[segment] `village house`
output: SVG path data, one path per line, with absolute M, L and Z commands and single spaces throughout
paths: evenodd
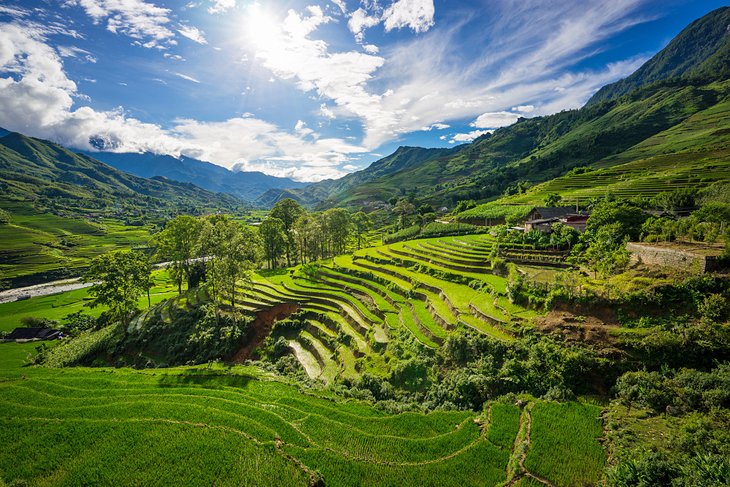
M 534 231 L 538 231 L 546 233 L 550 233 L 554 224 L 559 222 L 580 232 L 586 231 L 586 226 L 589 215 L 585 213 L 577 212 L 573 207 L 536 207 L 530 212 L 524 225 L 524 232 Z

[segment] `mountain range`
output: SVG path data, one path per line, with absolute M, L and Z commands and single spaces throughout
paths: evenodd
M 730 94 L 730 7 L 722 7 L 691 23 L 663 49 L 630 76 L 600 89 L 584 107 L 547 116 L 520 119 L 514 124 L 484 135 L 469 143 L 450 150 L 400 147 L 395 153 L 337 181 L 322 181 L 301 189 L 270 190 L 260 198 L 262 202 L 269 203 L 283 197 L 292 197 L 311 207 L 346 206 L 377 206 L 394 196 L 410 194 L 435 205 L 452 205 L 463 199 L 488 200 L 521 191 L 526 187 L 564 175 L 576 167 L 588 166 L 607 167 L 632 161 L 632 148 L 675 128 L 672 136 L 679 136 L 681 126 L 696 114 L 720 109 Z M 644 145 L 642 157 L 682 151 L 692 144 Z M 708 183 L 724 177 L 725 167 L 708 165 L 704 175 Z M 715 146 L 728 147 L 727 133 L 714 131 L 711 140 Z M 711 127 L 701 127 L 694 123 L 692 133 L 700 140 Z M 701 150 L 685 154 L 683 161 L 696 160 L 703 156 Z
M 270 189 L 303 188 L 308 184 L 289 179 L 272 176 L 259 172 L 250 172 L 230 170 L 218 165 L 183 156 L 177 158 L 167 155 L 160 155 L 148 153 L 83 152 L 88 156 L 101 161 L 122 171 L 146 178 L 160 176 L 176 181 L 193 183 L 202 188 L 213 192 L 230 194 L 248 202 L 253 202 Z
M 190 183 L 176 181 L 162 177 L 148 179 L 135 176 L 116 169 L 99 161 L 51 142 L 5 131 L 5 135 L 0 137 L 0 208 L 16 202 L 24 202 L 33 207 L 40 213 L 48 212 L 70 216 L 94 214 L 110 215 L 123 210 L 127 217 L 143 213 L 147 216 L 175 214 L 182 211 L 194 214 L 217 210 L 232 209 L 242 205 L 240 200 L 227 194 L 210 192 Z

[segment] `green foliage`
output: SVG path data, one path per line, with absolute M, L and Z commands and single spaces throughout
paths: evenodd
M 93 308 L 101 305 L 108 307 L 113 319 L 121 320 L 125 327 L 129 322 L 129 316 L 136 309 L 139 298 L 152 286 L 150 279 L 151 268 L 146 256 L 138 251 L 117 251 L 101 255 L 93 259 L 83 279 L 86 282 L 94 283 L 89 292 L 94 298 L 89 305 Z
M 550 207 L 557 207 L 561 204 L 562 196 L 557 193 L 552 193 L 548 195 L 547 195 L 544 200 L 545 206 Z
M 200 220 L 188 215 L 181 215 L 167 221 L 164 229 L 153 237 L 152 243 L 156 248 L 156 257 L 161 260 L 171 262 L 170 267 L 171 274 L 177 281 L 179 294 L 182 294 L 182 283 L 184 278 L 190 286 L 192 267 L 195 258 L 200 257 L 199 250 L 199 243 L 202 224 Z
M 65 367 L 90 363 L 90 361 L 102 354 L 107 353 L 114 344 L 116 337 L 119 333 L 119 329 L 118 325 L 110 325 L 97 331 L 89 330 L 82 332 L 76 337 L 60 345 L 45 350 L 36 356 L 36 362 L 41 363 L 48 367 Z
M 675 414 L 685 413 L 691 411 L 707 411 L 718 408 L 730 409 L 730 364 L 725 363 L 709 372 L 703 372 L 690 369 L 684 369 L 677 372 L 668 373 L 652 372 L 629 372 L 620 377 L 616 385 L 616 393 L 619 400 L 628 407 L 636 406 L 650 409 L 656 412 L 662 412 L 666 411 Z

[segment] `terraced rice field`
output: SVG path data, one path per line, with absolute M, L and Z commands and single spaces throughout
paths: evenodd
M 8 484 L 47 485 L 129 484 L 144 485 L 307 485 L 318 478 L 328 486 L 375 485 L 496 485 L 507 480 L 510 460 L 523 451 L 517 449 L 515 440 L 525 415 L 515 405 L 493 404 L 482 414 L 463 411 L 387 414 L 361 402 L 329 398 L 324 391 L 308 390 L 274 379 L 256 367 L 226 367 L 217 365 L 156 370 L 107 369 L 18 367 L 29 345 L 0 344 L 0 480 Z M 557 404 L 537 403 L 532 410 L 532 447 L 527 448 L 527 469 L 535 456 L 542 476 L 551 474 L 544 447 L 534 435 L 544 430 L 551 434 L 554 417 L 542 411 L 553 411 Z M 577 431 L 591 433 L 601 425 L 592 415 L 572 414 L 570 420 Z M 569 451 L 571 464 L 593 467 L 598 463 L 585 460 L 582 450 Z M 530 479 L 525 470 L 515 479 Z M 554 485 L 564 485 L 558 473 Z M 587 439 L 581 433 L 579 442 L 582 447 Z
M 316 264 L 306 272 L 300 271 L 266 277 L 258 276 L 240 304 L 241 309 L 251 314 L 284 303 L 298 304 L 300 313 L 305 313 L 307 325 L 300 333 L 286 337 L 293 353 L 310 377 L 328 382 L 339 374 L 354 377 L 363 372 L 387 373 L 387 349 L 394 335 L 405 332 L 426 347 L 435 348 L 441 346 L 456 329 L 470 328 L 502 340 L 512 340 L 512 333 L 520 323 L 536 313 L 511 304 L 506 297 L 506 280 L 491 273 L 490 258 L 493 242 L 491 237 L 483 235 L 414 240 L 365 249 Z

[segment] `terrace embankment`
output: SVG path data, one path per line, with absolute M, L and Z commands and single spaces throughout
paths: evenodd
M 299 304 L 289 302 L 277 304 L 270 308 L 258 311 L 254 320 L 251 325 L 250 337 L 245 345 L 234 354 L 231 360 L 236 363 L 242 363 L 251 357 L 254 351 L 265 339 L 270 333 L 275 322 L 286 318 L 299 310 Z
M 631 254 L 632 261 L 654 266 L 674 268 L 700 274 L 717 270 L 720 264 L 718 256 L 723 248 L 716 246 L 681 242 L 663 243 L 654 243 L 650 244 L 630 242 L 626 248 Z

